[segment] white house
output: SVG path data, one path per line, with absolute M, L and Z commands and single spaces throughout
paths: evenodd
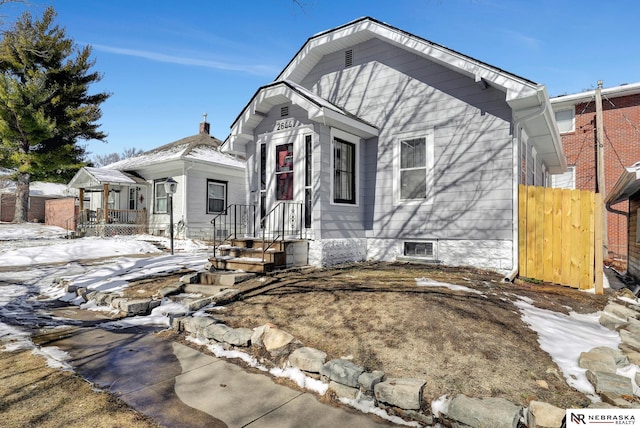
M 506 273 L 517 266 L 518 184 L 531 184 L 532 170 L 543 166 L 550 173 L 564 173 L 566 164 L 546 87 L 366 16 L 309 38 L 272 84 L 259 88 L 232 125 L 222 150 L 246 157 L 249 190 L 246 201 L 267 217 L 278 206 L 299 204 L 302 212 L 297 220 L 294 211 L 286 211 L 287 221 L 301 224 L 301 236 L 308 241 L 308 262 L 315 266 L 362 260 L 420 260 L 493 269 Z M 537 166 L 526 160 L 534 150 Z M 274 228 L 266 218 L 261 222 L 262 228 Z
M 212 234 L 211 219 L 225 210 L 228 204 L 244 202 L 246 190 L 245 177 L 245 162 L 237 157 L 220 152 L 221 141 L 209 135 L 209 123 L 201 122 L 199 134 L 187 137 L 136 156 L 99 168 L 86 167 L 81 169 L 69 183 L 70 187 L 80 189 L 81 212 L 82 216 L 81 224 L 87 231 L 98 230 L 105 234 L 105 228 L 113 233 L 136 233 L 145 232 L 162 235 L 169 235 L 171 197 L 167 194 L 164 183 L 170 178 L 177 182 L 176 193 L 172 196 L 175 233 L 176 237 L 211 240 Z

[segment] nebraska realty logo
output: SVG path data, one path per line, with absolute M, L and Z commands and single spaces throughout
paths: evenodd
M 566 427 L 571 428 L 595 426 L 600 427 L 618 426 L 633 427 L 640 427 L 640 409 L 568 409 L 566 412 Z

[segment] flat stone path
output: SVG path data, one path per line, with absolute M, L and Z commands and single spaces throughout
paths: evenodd
M 42 346 L 56 346 L 68 352 L 72 358 L 67 362 L 82 376 L 104 389 L 114 393 L 135 409 L 151 417 L 162 425 L 186 427 L 233 427 L 272 428 L 290 426 L 328 427 L 347 426 L 355 428 L 395 426 L 371 415 L 322 403 L 311 393 L 302 392 L 276 383 L 269 376 L 247 371 L 236 365 L 150 333 L 146 328 L 131 328 L 119 330 L 79 327 L 61 332 L 65 337 L 55 337 L 52 333 L 38 343 Z

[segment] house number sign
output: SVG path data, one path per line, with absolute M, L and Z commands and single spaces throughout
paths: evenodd
M 282 131 L 288 129 L 293 128 L 298 125 L 297 124 L 295 120 L 291 118 L 287 119 L 284 119 L 276 121 L 275 126 L 275 131 Z

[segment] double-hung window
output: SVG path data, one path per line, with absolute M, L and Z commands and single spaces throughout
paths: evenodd
M 207 181 L 207 214 L 221 213 L 225 210 L 226 204 L 227 184 L 226 182 L 209 179 Z
M 429 187 L 432 185 L 430 177 L 432 176 L 434 143 L 433 138 L 433 129 L 425 133 L 403 137 L 398 139 L 398 151 L 399 163 L 398 167 L 399 175 L 399 183 L 398 196 L 400 201 L 421 201 L 428 200 L 431 193 Z
M 158 214 L 162 214 L 167 213 L 167 205 L 168 199 L 165 187 L 165 181 L 161 180 L 154 183 L 154 212 Z
M 334 140 L 333 161 L 334 169 L 333 192 L 333 199 L 334 203 L 356 204 L 356 148 L 355 144 L 336 138 Z

